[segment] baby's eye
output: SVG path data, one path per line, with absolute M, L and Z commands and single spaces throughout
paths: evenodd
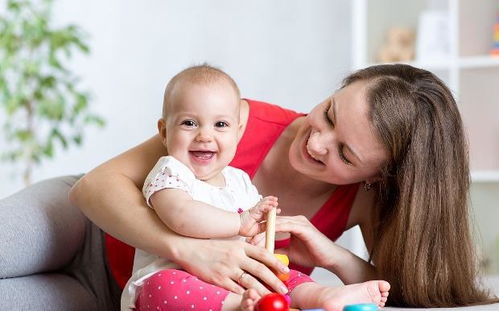
M 215 127 L 220 128 L 227 127 L 230 125 L 227 122 L 223 121 L 219 121 L 215 123 Z
M 181 125 L 184 125 L 189 127 L 193 127 L 197 125 L 197 123 L 193 120 L 185 120 L 181 122 Z

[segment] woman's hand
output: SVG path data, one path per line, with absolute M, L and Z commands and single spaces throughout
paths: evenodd
M 304 266 L 318 266 L 328 268 L 333 264 L 334 252 L 338 247 L 330 239 L 313 226 L 307 218 L 303 216 L 279 216 L 276 220 L 276 232 L 286 232 L 291 234 L 289 247 L 278 250 L 284 252 L 292 262 Z
M 241 294 L 248 288 L 255 288 L 261 296 L 270 292 L 264 284 L 268 284 L 272 291 L 283 293 L 287 293 L 287 288 L 277 277 L 271 269 L 278 270 L 286 274 L 289 270 L 278 260 L 271 254 L 263 248 L 252 245 L 243 241 L 235 240 L 206 240 L 186 238 L 185 243 L 181 243 L 182 247 L 178 248 L 176 254 L 174 261 L 190 273 L 209 283 L 219 286 L 236 293 Z
M 337 245 L 312 225 L 306 217 L 302 216 L 293 216 L 291 217 L 284 216 L 276 218 L 276 232 L 287 232 L 291 234 L 291 238 L 290 245 L 285 249 L 278 250 L 285 253 L 292 262 L 305 266 L 319 266 L 325 268 L 335 274 L 346 284 L 358 283 L 379 278 L 376 273 L 374 266 L 342 247 Z

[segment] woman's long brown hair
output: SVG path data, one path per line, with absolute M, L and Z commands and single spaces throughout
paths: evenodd
M 382 181 L 377 184 L 378 198 L 374 218 L 376 222 L 374 227 L 375 245 L 370 251 L 371 260 L 375 265 L 380 277 L 390 282 L 392 286 L 389 298 L 390 305 L 421 307 L 444 307 L 461 306 L 494 302 L 499 301 L 479 286 L 477 275 L 478 266 L 475 255 L 469 220 L 469 194 L 470 180 L 467 142 L 458 108 L 452 94 L 442 81 L 430 72 L 406 65 L 397 64 L 374 66 L 358 71 L 345 79 L 344 86 L 357 81 L 367 81 L 367 100 L 370 106 L 370 117 L 374 130 L 389 152 L 390 159 L 382 171 Z

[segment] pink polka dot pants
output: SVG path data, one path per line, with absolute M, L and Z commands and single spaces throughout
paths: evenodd
M 192 310 L 215 311 L 220 311 L 222 307 L 223 302 L 229 293 L 227 290 L 200 280 L 196 277 L 182 270 L 168 269 L 156 273 L 146 280 L 139 293 L 136 303 L 136 310 L 142 311 L 157 310 L 164 310 L 185 311 Z M 290 278 L 286 284 L 290 292 L 298 285 L 308 282 L 313 282 L 311 278 L 307 275 L 295 270 L 290 270 Z
M 156 273 L 146 280 L 139 293 L 136 303 L 136 310 L 142 311 L 157 310 L 167 310 L 186 311 L 191 310 L 216 311 L 220 311 L 224 300 L 229 293 L 229 291 L 200 280 L 196 277 L 182 270 L 168 269 Z

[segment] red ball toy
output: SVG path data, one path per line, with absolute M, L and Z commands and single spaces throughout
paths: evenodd
M 288 311 L 289 309 L 288 301 L 286 299 L 283 295 L 276 293 L 272 293 L 266 295 L 259 300 L 256 305 L 256 311 Z

